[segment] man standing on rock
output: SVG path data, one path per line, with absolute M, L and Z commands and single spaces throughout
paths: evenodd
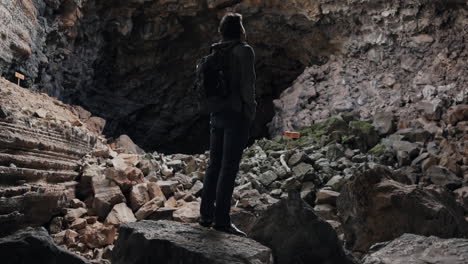
M 229 96 L 218 101 L 221 107 L 216 107 L 210 110 L 210 158 L 209 165 L 206 171 L 200 211 L 201 217 L 199 224 L 206 227 L 212 226 L 217 230 L 238 235 L 247 236 L 230 222 L 230 214 L 231 200 L 242 154 L 248 140 L 250 127 L 255 117 L 256 108 L 255 93 L 255 83 L 256 77 L 254 65 L 255 55 L 253 49 L 245 42 L 246 36 L 241 14 L 229 13 L 223 17 L 219 26 L 219 31 L 223 40 L 211 46 L 213 50 L 225 52 L 226 82 L 231 92 Z

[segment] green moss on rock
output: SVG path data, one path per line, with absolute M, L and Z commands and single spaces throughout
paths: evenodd
M 378 144 L 375 146 L 370 150 L 369 149 L 369 154 L 373 155 L 378 157 L 384 154 L 386 150 L 386 147 L 384 145 Z
M 375 132 L 374 126 L 368 122 L 364 121 L 352 121 L 349 123 L 349 127 L 362 133 L 363 134 L 367 135 Z
M 275 139 L 271 140 L 263 139 L 258 141 L 257 144 L 259 146 L 265 151 L 275 151 L 284 150 L 285 148 L 286 143 L 285 140 L 280 137 L 276 137 Z

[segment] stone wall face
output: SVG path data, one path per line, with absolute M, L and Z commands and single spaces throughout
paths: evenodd
M 331 1 L 321 6 L 321 20 L 317 23 L 327 24 L 336 39 L 341 42 L 341 52 L 331 56 L 325 64 L 308 67 L 275 102 L 275 116 L 269 126 L 272 136 L 281 134 L 284 130 L 301 128 L 338 113 L 351 111 L 366 119 L 372 119 L 375 114 L 386 112 L 392 112 L 406 119 L 416 119 L 423 116 L 432 121 L 439 121 L 441 117 L 450 106 L 466 103 L 468 99 L 468 85 L 466 61 L 468 57 L 466 33 L 468 29 L 467 6 L 463 1 L 385 1 L 353 1 L 349 5 L 339 1 Z
M 78 177 L 79 165 L 78 161 L 93 148 L 97 141 L 97 136 L 86 129 L 76 115 L 72 112 L 71 108 L 43 94 L 35 94 L 9 83 L 4 79 L 0 79 L 0 221 L 1 225 L 0 233 L 9 232 L 23 225 L 42 225 L 47 223 L 53 215 L 58 213 L 62 207 L 68 205 L 68 201 L 75 197 L 75 186 L 79 183 L 74 180 Z

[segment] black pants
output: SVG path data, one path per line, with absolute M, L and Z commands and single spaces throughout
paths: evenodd
M 200 212 L 202 219 L 206 221 L 214 221 L 216 226 L 226 226 L 231 224 L 229 215 L 231 204 L 231 200 L 237 174 L 239 169 L 239 165 L 243 151 L 247 143 L 249 135 L 250 122 L 241 113 L 229 112 L 212 114 L 210 120 L 210 162 L 205 174 Z

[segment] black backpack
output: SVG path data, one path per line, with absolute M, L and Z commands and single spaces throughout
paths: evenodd
M 196 100 L 198 104 L 199 111 L 203 113 L 208 113 L 216 110 L 213 103 L 229 97 L 231 94 L 231 90 L 229 86 L 228 73 L 228 64 L 229 66 L 228 58 L 230 51 L 237 45 L 235 44 L 230 47 L 222 50 L 211 47 L 210 49 L 210 53 L 197 61 L 196 70 L 196 77 L 194 87 L 197 98 Z

